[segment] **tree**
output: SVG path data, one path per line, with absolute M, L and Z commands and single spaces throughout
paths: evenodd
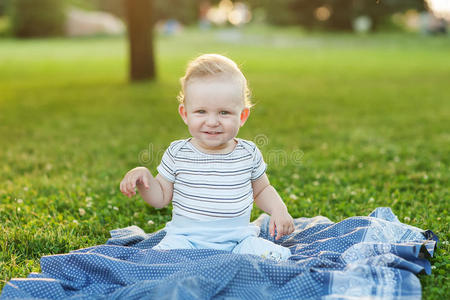
M 65 11 L 65 5 L 64 1 L 56 0 L 9 0 L 5 4 L 1 4 L 4 10 L 8 8 L 11 18 L 11 30 L 13 35 L 20 38 L 41 37 L 64 35 L 64 26 L 66 18 Z M 7 7 L 3 5 L 9 5 Z
M 153 5 L 152 0 L 124 0 L 127 24 L 130 56 L 129 68 L 130 80 L 132 81 L 136 81 L 148 79 L 153 79 L 156 77 L 153 44 L 153 26 L 152 13 Z
M 130 54 L 129 62 L 130 70 L 130 80 L 135 81 L 148 79 L 152 79 L 156 78 L 153 45 L 153 28 L 155 23 L 159 20 L 163 20 L 173 18 L 185 24 L 192 24 L 197 22 L 198 17 L 199 5 L 198 0 L 95 0 L 94 4 L 97 8 L 111 13 L 125 19 L 127 24 Z

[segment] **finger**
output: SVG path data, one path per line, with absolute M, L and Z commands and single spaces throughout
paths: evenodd
M 148 178 L 145 176 L 144 175 L 142 179 L 145 188 L 148 189 L 149 189 L 149 185 Z
M 292 225 L 291 223 L 290 228 L 289 234 L 293 233 L 295 231 L 295 227 L 293 223 Z
M 283 226 L 282 224 L 281 229 L 278 236 L 279 236 L 279 238 L 283 237 L 286 233 L 286 228 L 284 224 Z
M 123 180 L 120 185 L 121 192 L 126 196 L 128 196 L 127 188 L 126 187 L 126 182 Z
M 273 219 L 273 218 L 270 219 L 269 228 L 269 232 L 272 237 L 274 236 L 275 230 L 275 223 Z
M 135 187 L 135 183 L 136 179 L 132 177 L 132 179 L 131 177 L 128 183 L 128 189 L 131 194 L 133 193 Z
M 286 226 L 284 232 L 283 236 L 285 236 L 289 234 L 289 226 Z
M 136 177 L 138 178 L 134 178 L 136 179 L 132 181 L 132 191 L 133 195 L 136 195 L 136 190 L 138 182 L 139 183 L 138 179 L 139 181 L 139 177 Z
M 277 230 L 277 234 L 276 239 L 277 240 L 282 237 L 283 227 L 276 226 Z
M 122 193 L 126 194 L 127 190 L 126 192 L 126 183 L 123 179 L 120 185 Z
M 131 180 L 132 186 L 131 184 L 132 188 L 131 191 L 133 196 L 136 195 L 136 188 L 139 178 L 140 177 L 134 177 L 132 181 Z
M 134 190 L 136 187 L 136 182 L 138 181 L 139 177 L 135 178 L 132 178 L 131 183 L 131 188 Z
M 289 224 L 286 229 L 286 235 L 288 235 L 292 232 L 291 227 Z
M 125 189 L 127 194 L 129 194 L 130 190 L 130 183 L 128 179 L 124 184 Z
M 289 233 L 289 225 L 285 225 L 284 227 L 283 236 L 290 234 Z
M 133 196 L 132 195 L 132 184 L 130 180 L 129 180 L 126 185 L 127 192 L 129 197 Z
M 128 196 L 128 192 L 126 186 L 127 185 L 123 182 L 121 185 L 121 190 L 123 194 L 123 195 Z
M 282 225 L 282 229 L 279 231 L 281 232 L 279 238 L 280 238 L 286 235 L 287 234 L 288 226 L 286 225 Z
M 125 188 L 123 188 L 122 193 L 124 196 L 128 196 L 127 192 L 126 192 Z

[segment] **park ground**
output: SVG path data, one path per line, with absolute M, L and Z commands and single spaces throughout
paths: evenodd
M 154 173 L 164 150 L 171 141 L 189 136 L 185 126 L 177 114 L 178 83 L 188 60 L 202 53 L 222 53 L 239 62 L 248 78 L 255 103 L 249 121 L 240 131 L 239 137 L 256 141 L 265 156 L 270 180 L 285 201 L 293 217 L 310 217 L 322 214 L 334 221 L 357 215 L 367 215 L 376 207 L 389 205 L 402 222 L 435 232 L 441 241 L 433 261 L 432 276 L 420 275 L 424 299 L 440 299 L 450 293 L 449 211 L 450 91 L 450 39 L 446 37 L 392 34 L 356 35 L 344 34 L 308 34 L 296 29 L 255 29 L 204 31 L 189 29 L 181 36 L 157 36 L 155 41 L 158 81 L 130 84 L 127 79 L 127 43 L 124 37 L 105 37 L 70 39 L 0 40 L 0 289 L 11 277 L 25 277 L 31 272 L 38 272 L 40 257 L 104 243 L 112 229 L 136 225 L 149 232 L 162 228 L 170 218 L 170 208 L 158 210 L 149 207 L 138 197 L 128 199 L 119 192 L 119 182 L 128 169 L 141 165 L 146 166 Z M 262 212 L 254 209 L 253 218 Z

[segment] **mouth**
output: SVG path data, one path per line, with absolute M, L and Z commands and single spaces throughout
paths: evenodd
M 218 135 L 222 133 L 223 132 L 213 131 L 203 131 L 203 133 L 210 135 Z

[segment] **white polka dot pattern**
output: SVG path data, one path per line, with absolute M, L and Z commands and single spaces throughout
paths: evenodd
M 420 298 L 421 294 L 420 282 L 414 274 L 421 272 L 431 273 L 431 266 L 427 258 L 432 257 L 437 238 L 433 233 L 400 223 L 389 208 L 378 208 L 368 217 L 354 217 L 335 223 L 323 217 L 295 219 L 296 229 L 294 233 L 275 242 L 268 232 L 269 216 L 263 215 L 254 223 L 262 228 L 259 236 L 290 248 L 293 255 L 288 261 L 280 262 L 251 255 L 236 254 L 224 251 L 205 249 L 198 250 L 186 249 L 159 251 L 150 249 L 164 237 L 164 230 L 149 235 L 136 226 L 113 230 L 107 244 L 74 251 L 67 254 L 47 256 L 41 258 L 42 274 L 32 273 L 25 279 L 13 279 L 4 286 L 0 299 L 197 299 L 220 299 L 224 298 L 247 299 L 329 299 L 371 297 L 383 299 Z

